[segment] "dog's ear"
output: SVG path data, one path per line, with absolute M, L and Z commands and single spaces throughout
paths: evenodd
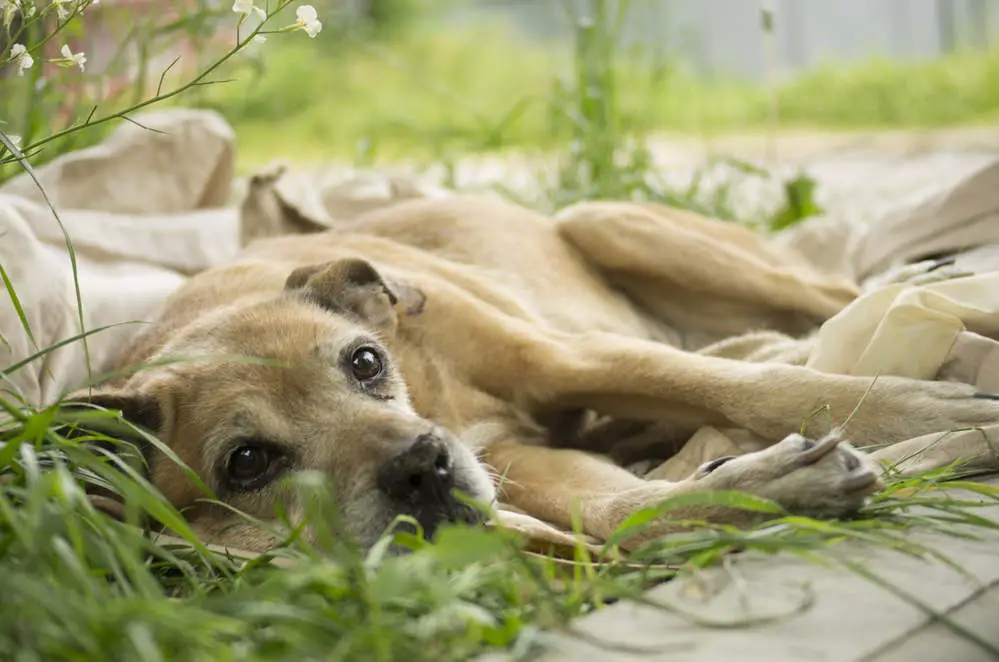
M 164 414 L 161 404 L 155 396 L 126 388 L 81 390 L 70 394 L 60 402 L 58 418 L 67 425 L 63 433 L 69 438 L 78 438 L 84 435 L 90 436 L 87 445 L 102 449 L 119 457 L 148 478 L 152 474 L 153 448 L 147 437 L 131 426 L 141 429 L 153 435 L 160 433 L 164 424 Z M 87 486 L 88 497 L 94 507 L 117 519 L 124 521 L 125 511 L 121 497 L 99 485 L 92 484 Z M 127 425 L 118 419 L 105 416 L 87 416 L 85 412 L 93 409 L 84 405 L 96 405 L 105 409 L 120 412 Z
M 135 390 L 125 388 L 119 389 L 115 388 L 101 389 L 95 389 L 75 391 L 62 400 L 62 408 L 73 408 L 74 405 L 85 404 L 97 405 L 106 409 L 120 412 L 123 419 L 154 434 L 162 428 L 163 422 L 163 412 L 159 402 L 155 396 Z
M 361 259 L 349 258 L 333 262 L 300 268 L 293 271 L 286 280 L 285 289 L 298 292 L 320 306 L 336 313 L 354 316 L 382 332 L 393 332 L 398 320 L 395 308 L 398 304 L 407 315 L 419 314 L 426 298 L 418 289 L 384 278 L 371 264 Z

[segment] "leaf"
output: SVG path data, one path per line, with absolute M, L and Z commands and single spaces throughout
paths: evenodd
M 505 554 L 508 548 L 508 542 L 501 536 L 504 532 L 497 529 L 487 530 L 458 525 L 445 525 L 439 530 L 434 544 L 429 550 L 435 560 L 443 567 L 456 569 L 494 559 Z
M 34 335 L 27 317 L 14 288 L 5 269 L 0 264 L 0 277 L 3 281 L 6 289 L 14 307 L 17 316 L 32 346 L 37 350 L 38 344 Z M 5 338 L 4 343 L 9 345 Z
M 125 324 L 129 324 L 129 322 L 121 322 L 108 325 L 86 331 L 57 342 L 13 364 L 0 372 L 0 374 L 8 376 L 19 370 L 29 364 L 47 355 L 60 348 L 78 341 L 97 333 Z
M 623 521 L 612 534 L 605 545 L 605 549 L 617 544 L 637 533 L 637 529 L 643 528 L 673 510 L 695 506 L 723 507 L 770 514 L 781 515 L 785 513 L 784 509 L 773 501 L 738 491 L 719 491 L 690 492 L 670 497 L 654 506 L 637 511 Z

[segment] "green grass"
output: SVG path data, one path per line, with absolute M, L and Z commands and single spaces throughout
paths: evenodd
M 113 430 L 114 414 L 95 410 L 10 408 L 0 433 L 0 566 L 6 591 L 0 612 L 0 650 L 17 651 L 16 660 L 338 660 L 463 660 L 490 649 L 506 649 L 522 655 L 575 634 L 569 620 L 611 601 L 633 599 L 650 583 L 706 566 L 739 549 L 789 553 L 828 563 L 821 550 L 847 540 L 941 561 L 960 571 L 959 564 L 904 537 L 913 528 L 968 536 L 976 527 L 997 528 L 999 524 L 975 511 L 999 502 L 999 489 L 955 482 L 986 497 L 983 504 L 936 492 L 954 472 L 940 471 L 913 479 L 891 478 L 886 493 L 876 496 L 858 519 L 837 523 L 785 516 L 749 531 L 702 524 L 694 532 L 663 538 L 632 555 L 628 564 L 592 564 L 581 551 L 573 564 L 523 554 L 517 537 L 505 531 L 447 527 L 431 545 L 408 533 L 389 533 L 371 552 L 363 553 L 350 545 L 342 532 L 321 476 L 303 475 L 295 481 L 309 521 L 320 531 L 314 543 L 305 543 L 289 521 L 287 542 L 268 555 L 249 560 L 222 555 L 203 546 L 187 528 L 182 517 L 141 477 L 141 465 L 122 443 L 114 454 L 94 446 L 111 438 L 85 429 Z M 93 508 L 85 490 L 88 484 L 122 495 L 127 506 L 124 524 Z M 746 508 L 767 510 L 773 506 L 748 497 L 718 494 L 699 497 Z M 168 525 L 190 544 L 159 542 L 144 524 Z M 654 513 L 666 513 L 680 501 L 636 515 L 626 527 L 639 531 Z M 687 614 L 681 604 L 654 605 L 703 625 L 730 626 Z M 413 551 L 402 556 L 385 553 L 390 541 Z
M 572 82 L 577 61 L 571 45 L 549 46 L 523 41 L 501 25 L 430 31 L 415 30 L 385 42 L 342 42 L 318 54 L 309 44 L 287 42 L 260 49 L 262 75 L 242 75 L 238 82 L 215 88 L 207 94 L 206 103 L 221 110 L 238 130 L 241 165 L 249 168 L 278 156 L 299 161 L 355 158 L 360 144 L 363 159 L 385 160 L 430 158 L 512 148 L 556 148 L 565 143 L 570 131 L 561 106 L 560 80 Z M 904 62 L 881 58 L 828 65 L 781 83 L 778 89 L 781 127 L 838 129 L 925 128 L 984 123 L 999 119 L 999 50 L 983 53 L 957 53 L 933 60 Z M 764 87 L 725 77 L 708 81 L 693 78 L 677 60 L 651 61 L 641 54 L 616 52 L 612 62 L 617 82 L 616 114 L 622 133 L 642 134 L 658 130 L 700 134 L 720 134 L 766 128 L 769 116 L 769 94 Z

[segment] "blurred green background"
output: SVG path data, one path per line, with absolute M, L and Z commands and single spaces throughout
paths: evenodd
M 999 26 L 999 0 L 839 0 L 775 0 L 771 21 L 763 20 L 760 3 L 738 0 L 313 0 L 325 27 L 314 41 L 302 33 L 276 35 L 239 53 L 209 78 L 220 83 L 187 90 L 169 103 L 216 108 L 237 128 L 243 170 L 279 156 L 297 161 L 348 159 L 362 163 L 438 159 L 510 148 L 564 148 L 601 132 L 605 145 L 658 132 L 711 136 L 776 128 L 837 129 L 924 128 L 995 123 L 999 116 L 999 50 L 993 45 Z M 37 66 L 22 79 L 9 66 L 0 71 L 0 117 L 5 131 L 33 140 L 86 118 L 96 104 L 101 112 L 129 105 L 152 93 L 174 55 L 182 56 L 166 77 L 165 89 L 188 78 L 233 45 L 235 16 L 227 0 L 178 0 L 168 6 L 141 0 L 104 0 L 59 37 L 88 52 L 88 73 Z M 100 139 L 103 131 L 88 131 L 47 147 L 35 162 Z M 295 2 L 276 19 L 275 26 L 294 22 Z
M 738 0 L 748 12 L 741 25 L 719 27 L 715 17 L 699 20 L 697 27 L 724 41 L 724 29 L 750 36 L 727 53 L 705 55 L 693 38 L 669 38 L 679 18 L 670 15 L 670 2 L 579 2 L 502 3 L 418 0 L 370 0 L 370 15 L 344 11 L 341 3 L 316 3 L 327 23 L 318 40 L 274 38 L 241 63 L 237 81 L 202 91 L 197 103 L 218 109 L 235 125 L 240 138 L 241 164 L 256 165 L 279 153 L 303 161 L 337 158 L 387 160 L 448 155 L 516 147 L 556 147 L 571 139 L 580 122 L 577 93 L 581 80 L 597 72 L 594 94 L 608 94 L 601 71 L 611 69 L 615 133 L 623 135 L 670 131 L 709 136 L 767 128 L 775 96 L 780 128 L 918 128 L 989 123 L 999 119 L 999 52 L 985 40 L 930 38 L 898 54 L 874 36 L 844 57 L 819 53 L 794 66 L 774 62 L 779 72 L 726 70 L 724 59 L 739 61 L 741 51 L 753 55 L 761 37 L 758 4 Z M 628 38 L 628 24 L 645 21 L 651 5 L 667 6 L 653 17 L 662 33 Z M 583 53 L 579 42 L 604 36 L 614 44 L 605 52 Z M 787 17 L 777 14 L 775 42 L 779 61 L 783 33 L 796 28 Z M 842 33 L 861 28 L 871 18 L 860 15 L 843 23 Z M 600 24 L 587 28 L 586 21 L 592 18 Z M 819 3 L 799 2 L 817 9 Z

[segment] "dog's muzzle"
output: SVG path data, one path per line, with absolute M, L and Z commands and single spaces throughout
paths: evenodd
M 455 475 L 454 460 L 446 443 L 436 434 L 422 434 L 407 449 L 387 462 L 378 473 L 377 482 L 379 490 L 389 498 L 402 514 L 413 516 L 423 526 L 425 538 L 430 539 L 440 525 L 449 522 L 482 523 L 483 517 L 480 512 L 455 498 L 453 491 L 464 487 L 461 480 Z

